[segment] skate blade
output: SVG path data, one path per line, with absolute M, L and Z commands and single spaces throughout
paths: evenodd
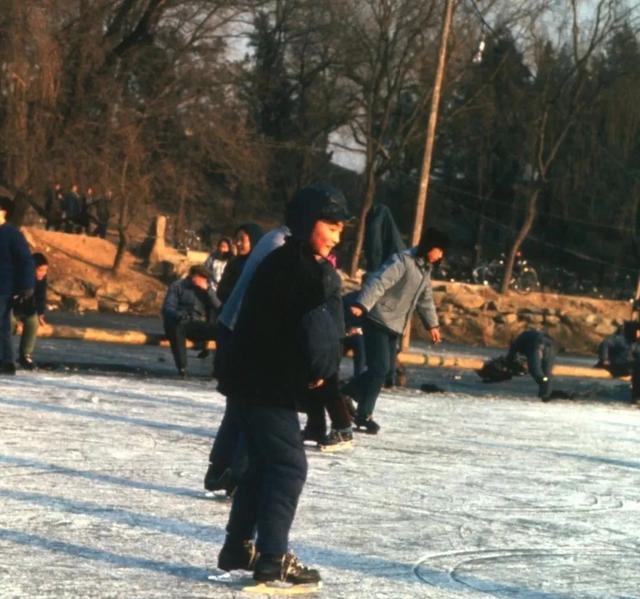
M 224 490 L 218 490 L 214 491 L 204 491 L 204 498 L 221 502 L 226 502 L 232 499 L 232 498 L 228 496 Z
M 325 453 L 331 453 L 343 451 L 353 449 L 354 444 L 351 440 L 347 442 L 343 442 L 338 444 L 323 446 L 319 446 L 320 452 Z
M 271 583 L 262 583 L 245 587 L 241 590 L 249 594 L 276 595 L 301 595 L 319 592 L 322 587 L 322 583 L 298 584 L 291 584 L 279 582 L 273 582 Z

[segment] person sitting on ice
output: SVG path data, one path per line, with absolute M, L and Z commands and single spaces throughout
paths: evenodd
M 512 342 L 506 357 L 507 364 L 513 364 L 519 355 L 526 357 L 529 374 L 538 385 L 538 397 L 544 402 L 549 401 L 551 393 L 551 380 L 553 367 L 557 350 L 554 340 L 550 336 L 543 332 L 535 330 L 527 330 L 518 335 Z
M 215 313 L 220 308 L 220 303 L 210 284 L 211 273 L 202 265 L 194 265 L 190 269 L 187 277 L 174 282 L 169 287 L 163 303 L 162 313 L 165 335 L 169 341 L 177 370 L 181 378 L 186 375 L 187 360 L 186 345 L 186 339 L 196 342 L 205 342 L 209 340 L 214 340 L 216 336 Z
M 633 357 L 632 356 L 632 344 L 627 341 L 621 327 L 615 334 L 605 337 L 598 347 L 598 361 L 594 367 L 606 369 L 614 378 L 627 376 L 631 373 Z

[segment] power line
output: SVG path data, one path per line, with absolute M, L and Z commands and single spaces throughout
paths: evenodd
M 565 253 L 576 257 L 584 261 L 611 267 L 631 273 L 636 274 L 637 270 L 604 260 L 592 257 L 576 250 L 572 250 L 565 247 L 539 238 L 533 235 L 528 235 L 526 241 L 533 241 L 540 245 L 559 250 Z M 507 225 L 489 217 L 482 215 L 485 220 L 499 228 L 506 230 L 513 234 L 513 229 Z M 463 205 L 455 204 L 459 208 L 470 213 L 478 215 L 479 211 L 473 209 Z M 445 201 L 453 205 L 454 201 L 448 198 L 444 198 Z
M 543 217 L 553 219 L 565 222 L 569 222 L 586 225 L 595 228 L 599 228 L 611 230 L 617 232 L 623 232 L 628 233 L 633 236 L 637 235 L 635 229 L 619 227 L 591 221 L 558 215 L 551 213 L 546 213 Z M 491 204 L 500 205 L 513 208 L 513 204 L 499 199 L 486 196 L 481 196 L 472 192 L 445 184 L 439 181 L 433 181 L 434 185 L 441 187 L 444 189 L 475 199 L 483 201 Z M 522 210 L 523 206 L 518 206 L 517 209 Z

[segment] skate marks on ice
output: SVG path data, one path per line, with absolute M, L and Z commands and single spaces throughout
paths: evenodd
M 527 599 L 638 599 L 640 584 L 640 555 L 633 550 L 617 551 L 607 547 L 555 547 L 528 549 L 485 549 L 473 551 L 457 551 L 426 556 L 414 566 L 414 573 L 420 580 L 428 585 L 460 592 L 476 591 L 493 597 Z

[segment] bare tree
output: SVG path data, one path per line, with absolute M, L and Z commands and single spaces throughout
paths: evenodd
M 571 0 L 570 6 L 571 28 L 572 34 L 564 72 L 548 71 L 545 67 L 545 55 L 549 50 L 549 44 L 541 37 L 535 46 L 535 71 L 532 75 L 532 101 L 533 113 L 528 161 L 530 173 L 529 180 L 522 183 L 522 191 L 526 199 L 526 213 L 522 224 L 507 255 L 501 288 L 503 294 L 508 291 L 514 264 L 522 243 L 529 234 L 537 214 L 540 195 L 547 183 L 550 170 L 571 129 L 581 113 L 594 99 L 599 90 L 589 85 L 589 64 L 594 54 L 617 27 L 621 25 L 619 3 L 615 0 L 599 0 L 595 6 L 590 30 L 585 34 L 580 18 L 576 0 Z M 540 19 L 549 17 L 545 10 L 536 15 Z

